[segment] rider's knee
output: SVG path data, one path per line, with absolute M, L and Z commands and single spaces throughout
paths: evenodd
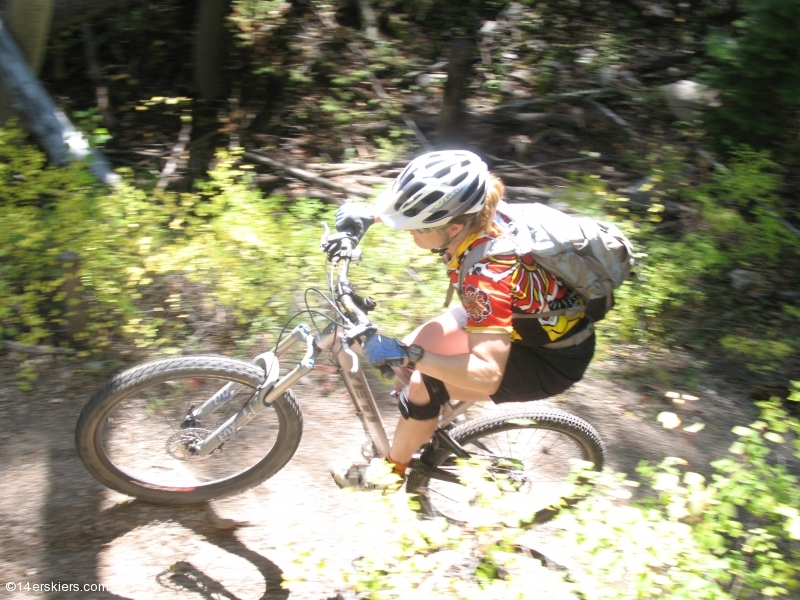
M 401 414 L 405 419 L 422 420 L 428 420 L 438 417 L 442 405 L 449 401 L 450 397 L 445 385 L 441 380 L 415 372 L 409 385 L 402 390 L 399 395 L 399 407 Z

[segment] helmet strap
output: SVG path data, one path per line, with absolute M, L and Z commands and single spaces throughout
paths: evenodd
M 474 218 L 465 222 L 461 231 L 452 237 L 448 237 L 444 230 L 447 225 L 444 226 L 438 230 L 441 234 L 444 241 L 441 247 L 432 249 L 431 252 L 442 256 L 445 254 L 449 246 L 459 243 L 469 235 L 471 229 L 470 225 L 474 222 Z

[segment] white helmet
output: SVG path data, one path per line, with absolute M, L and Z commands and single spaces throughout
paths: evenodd
M 390 187 L 376 199 L 376 210 L 382 221 L 395 230 L 408 230 L 443 226 L 459 216 L 477 213 L 483 208 L 486 194 L 487 165 L 473 152 L 455 150 L 428 153 L 413 160 L 395 180 Z

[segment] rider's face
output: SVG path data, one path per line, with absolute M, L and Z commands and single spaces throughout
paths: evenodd
M 464 224 L 451 224 L 442 228 L 430 230 L 419 230 L 415 229 L 410 231 L 416 245 L 423 249 L 429 250 L 442 247 L 445 244 L 464 228 Z

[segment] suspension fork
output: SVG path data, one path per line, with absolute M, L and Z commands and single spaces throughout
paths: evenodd
M 297 343 L 306 340 L 310 332 L 310 328 L 304 324 L 299 324 L 279 343 L 274 352 L 265 352 L 255 357 L 252 363 L 260 367 L 265 371 L 266 377 L 265 383 L 270 384 L 277 380 L 279 368 L 278 363 L 275 358 L 279 357 Z M 183 428 L 196 426 L 196 422 L 203 420 L 234 397 L 238 391 L 247 386 L 237 382 L 229 382 L 199 407 L 191 411 L 185 418 L 182 424 Z
M 324 344 L 324 333 L 315 337 L 311 336 L 306 326 L 298 326 L 297 340 L 304 339 L 307 348 L 305 356 L 295 368 L 277 382 L 279 369 L 277 358 L 271 353 L 265 353 L 256 358 L 268 361 L 268 376 L 256 390 L 252 397 L 240 410 L 221 425 L 210 435 L 202 441 L 193 442 L 190 448 L 194 455 L 200 457 L 207 456 L 219 447 L 259 414 L 286 393 L 290 387 L 313 370 L 319 354 L 327 348 L 320 347 L 320 343 Z M 292 344 L 288 342 L 284 347 L 278 346 L 277 351 L 285 352 Z

